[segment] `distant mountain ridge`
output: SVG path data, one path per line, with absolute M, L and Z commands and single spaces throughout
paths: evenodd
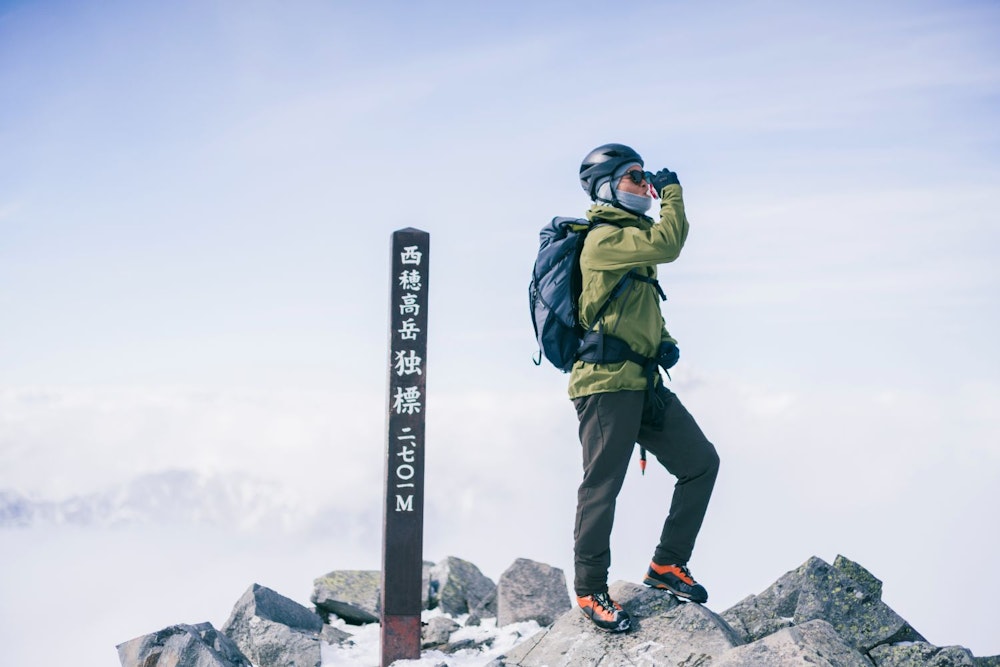
M 238 474 L 206 475 L 190 470 L 170 470 L 143 475 L 103 491 L 57 500 L 34 499 L 10 490 L 0 490 L 0 528 L 29 527 L 47 525 L 99 526 L 105 527 L 153 523 L 174 523 L 235 527 L 242 529 L 269 527 L 292 529 L 306 525 L 316 517 L 288 498 L 278 485 Z

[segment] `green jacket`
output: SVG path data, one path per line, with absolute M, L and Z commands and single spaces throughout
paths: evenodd
M 610 205 L 594 204 L 586 215 L 592 221 L 603 220 L 614 224 L 595 227 L 588 234 L 581 254 L 582 288 L 580 299 L 580 319 L 584 327 L 590 327 L 597 312 L 623 274 L 635 268 L 654 278 L 657 274 L 656 265 L 673 261 L 678 257 L 686 239 L 689 227 L 684 210 L 681 185 L 668 185 L 662 189 L 659 224 L 644 216 L 637 216 Z M 611 302 L 600 323 L 604 332 L 625 340 L 636 353 L 654 358 L 662 341 L 677 342 L 668 334 L 660 308 L 660 299 L 653 285 L 639 281 L 630 281 L 625 291 Z M 639 365 L 629 361 L 600 365 L 577 360 L 570 373 L 569 396 L 573 398 L 599 393 L 626 390 L 645 390 L 648 383 Z

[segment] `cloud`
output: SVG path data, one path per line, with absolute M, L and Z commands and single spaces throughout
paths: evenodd
M 380 469 L 378 458 L 383 418 L 380 401 L 351 394 L 157 387 L 93 388 L 8 388 L 1 392 L 0 460 L 5 464 L 0 486 L 52 499 L 93 492 L 142 474 L 170 469 L 192 470 L 202 474 L 236 472 L 285 483 L 306 503 L 318 497 L 348 505 L 366 486 L 376 482 Z M 309 484 L 308 471 L 334 468 L 342 478 L 334 484 L 320 475 Z M 371 463 L 365 465 L 364 451 L 372 452 Z
M 996 8 L 986 4 L 840 4 L 819 9 L 790 2 L 710 7 L 630 5 L 621 16 L 635 27 L 635 48 L 608 58 L 591 57 L 594 35 L 603 35 L 606 6 L 504 9 L 487 15 L 458 6 L 341 10 L 317 4 L 290 13 L 185 7 L 183 20 L 141 10 L 48 15 L 44 22 L 5 23 L 9 58 L 0 74 L 19 103 L 2 106 L 13 161 L 0 204 L 2 311 L 0 375 L 0 486 L 50 501 L 102 492 L 170 470 L 189 470 L 194 479 L 252 478 L 288 500 L 287 511 L 374 519 L 372 529 L 336 545 L 377 560 L 386 397 L 381 394 L 388 231 L 412 224 L 433 232 L 431 316 L 427 556 L 462 555 L 496 576 L 517 555 L 569 566 L 578 460 L 575 417 L 560 374 L 535 368 L 524 294 L 539 228 L 553 215 L 581 213 L 586 204 L 573 172 L 586 149 L 609 140 L 632 142 L 653 163 L 680 171 L 693 230 L 681 261 L 660 270 L 670 298 L 663 311 L 684 352 L 675 387 L 724 455 L 722 477 L 699 548 L 696 571 L 723 601 L 755 591 L 809 556 L 844 550 L 888 581 L 925 581 L 922 563 L 948 563 L 976 609 L 996 593 L 986 556 L 998 547 L 986 511 L 996 497 L 997 312 L 996 143 Z M 614 576 L 634 578 L 647 557 L 672 481 L 655 469 L 625 484 L 616 532 Z M 897 606 L 930 617 L 942 642 L 976 644 L 924 599 Z
M 988 509 L 1000 503 L 1000 456 L 994 446 L 1000 423 L 994 409 L 1000 390 L 994 382 L 970 383 L 947 393 L 888 383 L 819 386 L 769 385 L 687 369 L 677 368 L 673 387 L 721 453 L 723 469 L 693 564 L 699 577 L 711 583 L 720 609 L 763 586 L 810 555 L 854 557 L 903 590 L 899 612 L 923 619 L 922 630 L 945 642 L 984 647 L 990 641 L 934 611 L 931 602 L 905 594 L 907 584 L 920 579 L 926 562 L 948 562 L 959 585 L 968 587 L 965 605 L 986 615 L 996 591 L 978 554 L 1000 549 Z M 377 567 L 384 439 L 384 397 L 336 393 L 158 388 L 99 389 L 63 388 L 7 388 L 0 396 L 0 485 L 54 500 L 75 490 L 99 489 L 183 464 L 219 480 L 249 475 L 290 514 L 315 517 L 307 531 L 280 532 L 284 539 L 311 545 L 333 530 L 347 551 Z M 428 393 L 425 556 L 433 561 L 453 554 L 473 561 L 494 577 L 522 555 L 572 570 L 572 520 L 580 468 L 575 414 L 559 381 L 539 392 L 489 390 Z M 634 579 L 651 551 L 668 503 L 672 479 L 653 462 L 643 478 L 634 464 L 618 504 L 612 578 Z M 277 535 L 267 521 L 243 526 L 245 539 Z M 238 498 L 238 487 L 206 485 L 205 498 Z M 927 540 L 927 531 L 943 530 L 955 539 Z M 198 487 L 187 484 L 184 498 L 194 501 Z

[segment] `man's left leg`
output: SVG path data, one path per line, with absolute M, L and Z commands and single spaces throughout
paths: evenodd
M 644 582 L 648 585 L 667 589 L 682 597 L 698 602 L 707 601 L 707 591 L 693 579 L 687 567 L 711 497 L 719 467 L 719 458 L 713 445 L 704 435 L 691 415 L 672 392 L 661 386 L 658 395 L 665 405 L 657 416 L 661 424 L 646 422 L 641 426 L 637 441 L 653 454 L 668 471 L 677 478 L 668 515 L 664 523 L 659 541 Z

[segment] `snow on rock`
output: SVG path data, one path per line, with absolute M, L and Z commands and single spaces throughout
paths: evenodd
M 815 557 L 781 577 L 762 593 L 748 597 L 720 615 L 703 605 L 679 602 L 667 592 L 627 582 L 614 582 L 610 593 L 634 619 L 632 631 L 613 635 L 599 630 L 568 602 L 568 591 L 561 570 L 520 558 L 503 574 L 497 587 L 471 563 L 451 557 L 430 569 L 430 608 L 423 611 L 422 651 L 419 659 L 395 661 L 394 667 L 691 667 L 698 665 L 717 667 L 797 667 L 805 663 L 838 667 L 1000 667 L 1000 657 L 974 657 L 965 647 L 935 647 L 881 601 L 881 582 L 860 565 L 839 555 L 832 566 Z M 313 639 L 310 650 L 296 654 L 293 642 L 267 640 L 272 652 L 257 652 L 244 642 L 243 651 L 209 624 L 172 627 L 118 646 L 123 667 L 170 667 L 181 664 L 192 667 L 248 667 L 251 658 L 255 667 L 305 667 L 317 664 L 316 643 L 321 667 L 378 667 L 381 631 L 377 622 L 378 572 L 365 570 L 364 581 L 328 597 L 341 602 L 355 592 L 367 601 L 373 621 L 361 625 L 326 610 L 328 621 L 317 631 L 319 616 L 256 584 L 240 600 L 227 627 L 235 637 L 247 634 L 233 629 L 266 625 L 267 637 L 290 638 L 297 632 Z M 499 619 L 483 615 L 490 604 L 504 605 L 504 596 L 530 607 L 539 602 L 549 611 L 509 615 L 503 610 Z

